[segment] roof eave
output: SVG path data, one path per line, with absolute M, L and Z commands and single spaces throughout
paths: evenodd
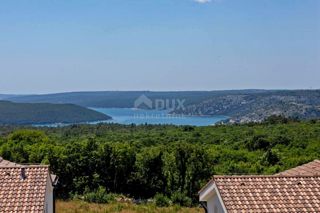
M 219 189 L 217 185 L 214 180 L 215 179 L 211 179 L 207 185 L 202 188 L 199 192 L 199 199 L 200 201 L 204 201 L 206 202 L 211 198 L 215 196 L 217 196 L 219 200 L 224 211 L 224 212 L 228 212 L 225 205 L 223 200 L 219 191 Z

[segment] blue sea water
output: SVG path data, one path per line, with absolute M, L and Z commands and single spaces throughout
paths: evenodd
M 212 125 L 220 121 L 229 118 L 225 116 L 191 116 L 171 115 L 166 111 L 153 110 L 149 110 L 129 108 L 89 108 L 108 115 L 112 117 L 112 120 L 104 121 L 109 123 L 130 124 L 163 124 L 184 125 L 205 126 Z

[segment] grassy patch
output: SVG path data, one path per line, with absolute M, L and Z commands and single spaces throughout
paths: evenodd
M 112 212 L 127 213 L 179 213 L 177 212 L 186 213 L 204 213 L 203 209 L 199 208 L 183 208 L 179 206 L 174 206 L 162 208 L 156 207 L 155 205 L 149 204 L 139 205 L 128 203 L 123 203 L 117 202 L 109 204 L 98 204 L 88 203 L 81 201 L 64 201 L 58 200 L 56 204 L 57 213 L 107 213 Z

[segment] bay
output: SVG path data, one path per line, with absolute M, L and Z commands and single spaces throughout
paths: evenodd
M 173 115 L 169 114 L 167 111 L 155 110 L 149 110 L 130 108 L 89 108 L 108 115 L 112 117 L 112 120 L 104 121 L 103 122 L 111 123 L 128 124 L 161 124 L 184 125 L 205 126 L 212 125 L 229 117 L 226 116 L 195 116 Z

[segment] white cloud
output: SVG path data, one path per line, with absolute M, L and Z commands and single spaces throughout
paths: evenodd
M 210 0 L 194 0 L 195 2 L 203 4 L 204 3 L 208 3 L 212 1 Z

